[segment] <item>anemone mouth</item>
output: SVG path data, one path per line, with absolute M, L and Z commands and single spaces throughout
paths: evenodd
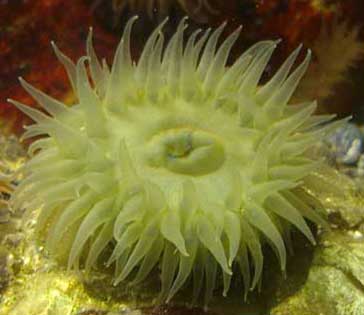
M 215 136 L 208 132 L 188 127 L 165 130 L 153 136 L 148 144 L 147 156 L 148 164 L 152 167 L 163 168 L 173 173 L 194 176 L 202 176 L 216 171 L 223 165 L 225 158 L 224 148 L 220 140 Z
M 23 168 L 24 179 L 11 197 L 13 207 L 25 207 L 32 211 L 41 208 L 37 223 L 46 240 L 46 247 L 54 256 L 65 255 L 70 268 L 92 270 L 107 246 L 112 245 L 112 253 L 106 263 L 115 267 L 115 284 L 129 280 L 136 273 L 133 283 L 141 283 L 155 266 L 161 266 L 161 300 L 169 301 L 191 277 L 194 285 L 193 297 L 198 298 L 204 286 L 206 304 L 211 299 L 217 280 L 222 275 L 225 295 L 230 287 L 233 265 L 237 266 L 244 283 L 245 295 L 259 283 L 263 268 L 262 243 L 267 241 L 274 248 L 283 271 L 286 263 L 285 242 L 290 242 L 290 228 L 296 227 L 314 244 L 314 237 L 305 219 L 327 226 L 325 218 L 315 210 L 321 206 L 299 187 L 304 180 L 311 189 L 319 187 L 321 178 L 313 173 L 321 166 L 307 154 L 310 148 L 343 121 L 328 123 L 333 117 L 314 115 L 316 102 L 288 106 L 288 102 L 308 66 L 310 54 L 291 72 L 292 67 L 301 47 L 294 51 L 267 84 L 259 86 L 259 80 L 277 43 L 272 41 L 263 41 L 252 46 L 228 69 L 225 64 L 232 46 L 238 37 L 240 29 L 235 30 L 217 49 L 217 43 L 225 24 L 210 34 L 208 30 L 199 36 L 198 30 L 184 42 L 185 18 L 181 21 L 175 34 L 164 49 L 163 23 L 151 34 L 137 64 L 130 57 L 130 35 L 134 17 L 126 25 L 123 37 L 117 49 L 112 68 L 100 63 L 93 49 L 90 34 L 87 41 L 87 57 L 81 58 L 76 65 L 53 44 L 56 54 L 65 67 L 79 101 L 76 107 L 70 108 L 33 87 L 21 79 L 21 84 L 40 103 L 48 115 L 14 101 L 10 101 L 35 121 L 24 133 L 23 138 L 45 135 L 28 148 L 32 158 Z M 93 84 L 89 80 L 86 64 L 87 59 Z

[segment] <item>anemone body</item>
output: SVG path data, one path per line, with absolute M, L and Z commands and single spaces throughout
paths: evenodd
M 277 44 L 273 41 L 261 41 L 250 48 L 230 67 L 225 66 L 229 51 L 239 36 L 239 28 L 217 47 L 217 41 L 225 25 L 213 31 L 195 32 L 184 43 L 183 34 L 187 22 L 182 20 L 174 36 L 165 46 L 162 29 L 165 21 L 151 34 L 137 63 L 131 60 L 129 46 L 133 17 L 127 24 L 110 70 L 105 62 L 100 63 L 92 47 L 91 31 L 87 42 L 87 55 L 74 64 L 53 45 L 57 56 L 64 65 L 79 101 L 75 106 L 69 107 L 36 89 L 21 79 L 21 84 L 39 103 L 47 113 L 11 101 L 36 122 L 24 132 L 23 138 L 42 136 L 29 147 L 31 159 L 23 169 L 24 179 L 12 196 L 13 206 L 41 210 L 37 222 L 40 231 L 47 231 L 46 248 L 56 256 L 67 256 L 68 268 L 89 270 L 95 266 L 107 246 L 113 250 L 105 263 L 115 269 L 114 284 L 126 281 L 136 284 L 144 280 L 153 269 L 161 271 L 161 300 L 168 301 L 191 279 L 194 299 L 204 292 L 206 304 L 212 295 L 217 279 L 223 279 L 223 294 L 227 293 L 233 272 L 242 277 L 246 292 L 256 287 L 261 277 L 263 264 L 262 243 L 274 248 L 283 271 L 286 263 L 285 242 L 293 225 L 313 243 L 314 239 L 305 219 L 324 225 L 325 217 L 312 207 L 317 204 L 301 187 L 303 181 L 310 190 L 319 186 L 319 177 L 314 175 L 321 162 L 313 161 L 306 152 L 336 124 L 323 124 L 333 117 L 312 115 L 316 107 L 314 102 L 288 106 L 288 102 L 309 63 L 309 51 L 303 62 L 290 71 L 301 48 L 295 50 L 266 85 L 258 86 L 260 78 Z

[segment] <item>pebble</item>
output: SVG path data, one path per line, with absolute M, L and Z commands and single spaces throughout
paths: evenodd
M 331 149 L 331 151 L 335 157 L 337 163 L 340 164 L 351 165 L 357 163 L 363 151 L 363 137 L 361 132 L 358 126 L 352 123 L 347 123 L 341 127 L 336 130 L 327 140 Z

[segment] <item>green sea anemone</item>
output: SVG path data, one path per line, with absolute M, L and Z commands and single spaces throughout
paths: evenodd
M 161 280 L 161 301 L 169 301 L 191 277 L 195 299 L 204 290 L 206 304 L 211 298 L 217 279 L 223 279 L 223 294 L 227 294 L 233 272 L 242 276 L 246 292 L 256 287 L 261 278 L 263 262 L 262 243 L 270 245 L 276 253 L 283 271 L 286 264 L 285 241 L 289 241 L 289 233 L 294 226 L 314 244 L 314 238 L 305 219 L 321 225 L 327 224 L 324 215 L 314 207 L 318 204 L 307 192 L 321 186 L 318 171 L 322 162 L 311 159 L 308 151 L 338 123 L 327 123 L 333 117 L 313 115 L 317 104 L 313 102 L 287 106 L 289 100 L 309 64 L 310 54 L 291 72 L 292 67 L 301 47 L 295 50 L 266 84 L 257 86 L 278 41 L 262 41 L 252 46 L 228 68 L 226 63 L 230 50 L 240 33 L 240 27 L 216 47 L 225 23 L 212 32 L 197 30 L 184 42 L 185 18 L 181 21 L 175 34 L 165 47 L 162 29 L 165 21 L 151 33 L 138 62 L 132 62 L 129 49 L 131 30 L 135 17 L 128 21 L 110 70 L 105 62 L 100 63 L 93 50 L 91 31 L 87 43 L 87 56 L 80 58 L 76 65 L 53 45 L 56 54 L 65 67 L 78 100 L 77 106 L 69 107 L 36 89 L 21 78 L 20 83 L 39 103 L 46 113 L 10 100 L 16 106 L 34 120 L 36 124 L 26 127 L 23 138 L 40 137 L 29 146 L 30 160 L 23 168 L 24 179 L 10 199 L 15 208 L 41 209 L 37 222 L 39 231 L 46 236 L 45 246 L 54 257 L 67 257 L 68 268 L 90 271 L 100 259 L 115 270 L 114 284 L 124 281 L 134 284 L 140 283 L 154 269 L 159 267 Z

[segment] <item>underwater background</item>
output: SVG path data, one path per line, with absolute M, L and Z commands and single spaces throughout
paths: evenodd
M 134 315 L 138 314 L 195 315 L 199 314 L 232 315 L 308 315 L 312 314 L 335 315 L 364 315 L 364 128 L 364 2 L 359 0 L 161 0 L 0 0 L 0 315 L 42 314 L 67 315 Z M 51 49 L 50 41 L 54 41 L 61 50 L 74 61 L 85 54 L 85 44 L 89 28 L 93 27 L 93 40 L 96 52 L 110 64 L 126 23 L 133 15 L 139 15 L 139 20 L 134 29 L 131 51 L 134 61 L 139 59 L 144 44 L 154 28 L 168 15 L 169 21 L 163 29 L 167 39 L 173 35 L 182 17 L 189 16 L 188 36 L 198 28 L 215 28 L 225 21 L 227 25 L 222 35 L 223 40 L 241 24 L 242 31 L 228 59 L 228 64 L 232 64 L 248 47 L 260 40 L 282 39 L 262 77 L 262 83 L 268 81 L 286 58 L 301 43 L 312 50 L 312 61 L 293 98 L 294 103 L 317 99 L 318 105 L 317 112 L 321 114 L 336 114 L 338 118 L 352 116 L 351 120 L 323 142 L 317 152 L 337 171 L 332 181 L 339 181 L 340 191 L 333 195 L 322 189 L 316 196 L 325 207 L 329 215 L 330 231 L 316 230 L 317 245 L 313 246 L 297 232 L 293 232 L 293 242 L 288 259 L 286 274 L 282 274 L 271 250 L 266 250 L 263 277 L 260 289 L 250 293 L 246 303 L 240 291 L 232 289 L 226 299 L 217 294 L 208 308 L 189 304 L 182 294 L 170 305 L 155 305 L 154 299 L 157 294 L 155 279 L 149 280 L 136 292 L 127 287 L 113 287 L 97 272 L 91 280 L 80 281 L 78 276 L 58 267 L 32 238 L 34 219 L 23 211 L 11 211 L 8 201 L 13 190 L 23 179 L 16 172 L 28 159 L 27 150 L 31 140 L 20 141 L 24 126 L 30 124 L 31 120 L 6 101 L 9 97 L 35 108 L 39 105 L 19 86 L 18 77 L 22 77 L 37 88 L 71 106 L 76 99 L 69 84 L 66 73 Z

